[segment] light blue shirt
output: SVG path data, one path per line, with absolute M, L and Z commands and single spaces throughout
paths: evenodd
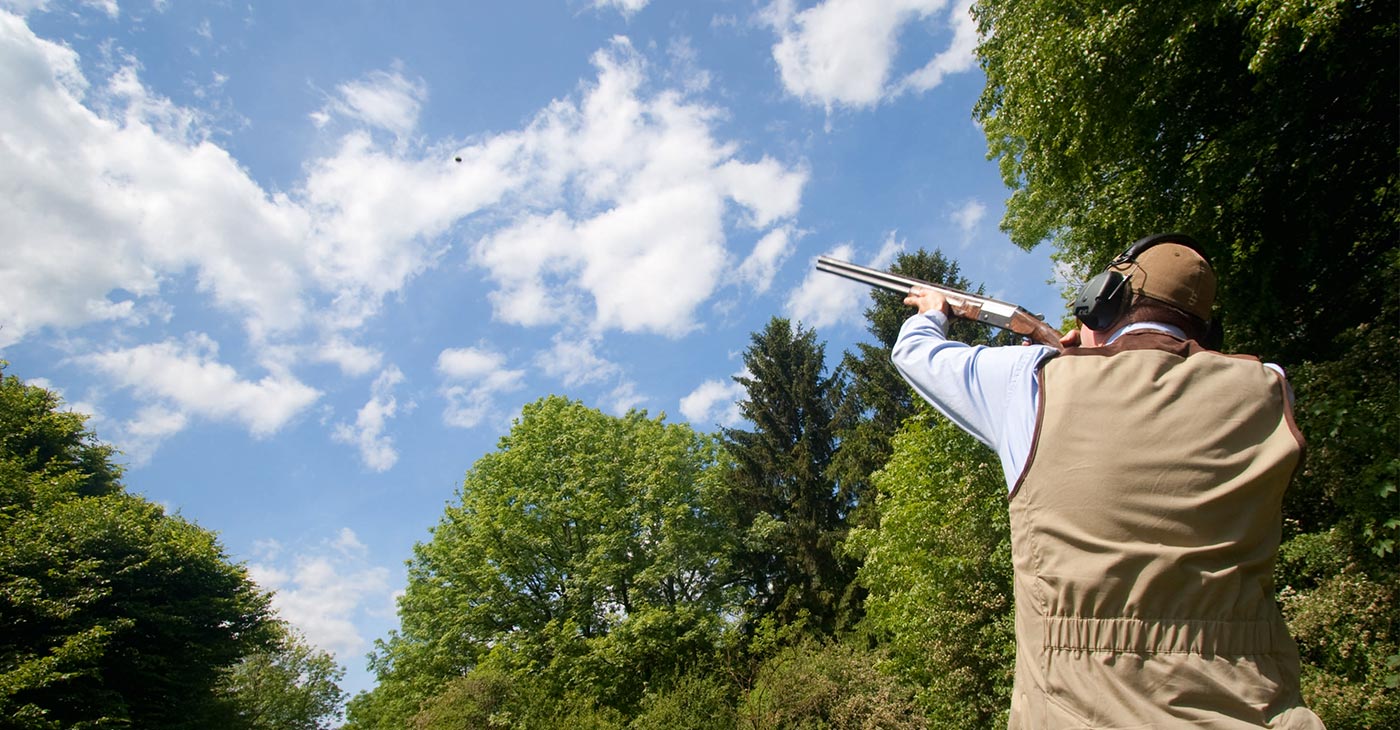
M 938 411 L 998 454 L 1009 490 L 1013 489 L 1030 455 L 1036 426 L 1039 392 L 1038 366 L 1056 353 L 1056 349 L 1043 345 L 989 347 L 971 345 L 946 339 L 947 316 L 937 311 L 910 317 L 903 325 L 892 352 L 892 361 L 905 380 Z M 1130 324 L 1113 333 L 1108 343 L 1128 332 L 1145 329 L 1159 330 L 1184 339 L 1186 335 L 1177 328 L 1163 323 L 1147 322 Z

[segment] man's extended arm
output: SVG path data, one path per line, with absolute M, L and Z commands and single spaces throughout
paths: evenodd
M 892 352 L 892 362 L 917 393 L 958 426 L 995 450 L 1001 459 L 1009 490 L 1013 486 L 1028 455 L 1035 426 L 1037 390 L 1036 367 L 1041 360 L 1055 353 L 1053 348 L 1041 345 L 999 347 L 973 346 L 946 339 L 947 316 L 934 307 L 925 313 L 913 316 L 904 323 Z

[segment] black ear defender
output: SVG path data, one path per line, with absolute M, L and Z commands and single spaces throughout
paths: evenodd
M 1205 258 L 1204 254 L 1197 242 L 1185 234 L 1174 232 L 1151 235 L 1140 239 L 1112 261 L 1104 271 L 1088 281 L 1081 289 L 1074 304 L 1074 314 L 1083 325 L 1094 331 L 1102 331 L 1108 328 L 1126 312 L 1132 300 L 1131 273 L 1125 274 L 1114 269 L 1135 261 L 1142 252 L 1160 243 L 1169 242 L 1187 246 Z

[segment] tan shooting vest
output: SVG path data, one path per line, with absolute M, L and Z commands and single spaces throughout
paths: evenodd
M 1254 359 L 1224 356 L 1157 332 L 1134 332 L 1103 348 L 1071 350 L 1043 364 L 1036 441 L 1010 504 L 1014 562 L 1017 651 L 1010 728 L 1317 728 L 1323 725 L 1299 700 L 1297 651 L 1275 602 L 1272 572 L 1280 537 L 1282 496 L 1301 457 L 1303 442 L 1293 422 L 1283 379 Z

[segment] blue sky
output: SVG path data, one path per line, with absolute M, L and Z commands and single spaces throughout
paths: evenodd
M 351 692 L 371 685 L 361 657 L 396 624 L 392 610 L 414 542 L 425 540 L 472 462 L 493 448 L 523 404 L 554 392 L 616 414 L 635 407 L 707 430 L 735 424 L 733 382 L 750 335 L 777 314 L 817 329 L 831 362 L 864 335 L 865 289 L 811 269 L 823 252 L 881 267 L 899 251 L 938 247 L 992 294 L 1059 318 L 1062 308 L 1047 247 L 1023 253 L 996 228 L 1007 195 L 970 111 L 984 81 L 971 53 L 977 39 L 963 0 L 724 1 L 542 0 L 499 2 L 0 0 L 0 352 L 12 374 L 59 391 L 103 439 L 122 448 L 128 487 L 219 533 L 226 549 L 275 595 L 279 612 L 346 664 Z

